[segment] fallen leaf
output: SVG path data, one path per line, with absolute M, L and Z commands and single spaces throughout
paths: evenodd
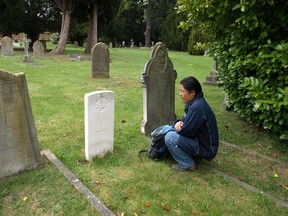
M 101 185 L 101 181 L 96 180 L 95 183 L 97 185 Z
M 170 210 L 170 206 L 167 204 L 163 204 L 162 202 L 162 205 L 165 210 L 169 212 Z
M 146 202 L 145 205 L 146 207 L 150 207 L 151 205 L 151 203 L 150 202 Z
M 136 212 L 133 212 L 134 216 L 138 216 Z
M 83 156 L 85 154 L 85 150 L 82 148 L 80 151 Z
M 196 210 L 192 210 L 192 214 L 195 215 L 199 215 L 199 212 Z
M 284 189 L 288 190 L 288 185 L 285 185 L 280 183 L 279 186 L 283 187 Z
M 225 173 L 229 176 L 232 176 L 232 173 L 230 172 Z
M 260 143 L 257 143 L 258 147 L 262 147 L 261 148 L 264 146 Z
M 102 153 L 97 156 L 102 159 L 105 157 L 105 153 Z

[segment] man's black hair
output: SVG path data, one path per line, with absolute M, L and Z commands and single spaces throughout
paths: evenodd
M 185 89 L 189 92 L 195 91 L 196 95 L 197 94 L 202 92 L 202 88 L 200 83 L 199 82 L 195 77 L 191 76 L 185 78 L 180 81 L 180 85 L 181 83 Z

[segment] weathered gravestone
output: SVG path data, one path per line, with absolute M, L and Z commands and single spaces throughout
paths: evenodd
M 7 56 L 12 56 L 13 54 L 13 41 L 10 37 L 6 36 L 5 37 L 1 39 L 1 45 L 2 55 Z
M 213 66 L 209 76 L 206 76 L 206 81 L 202 82 L 205 84 L 214 85 L 219 85 L 218 77 L 217 72 L 217 68 L 216 61 L 214 61 L 213 64 Z
M 85 114 L 85 156 L 86 160 L 91 161 L 95 155 L 101 156 L 108 152 L 113 151 L 114 133 L 114 96 L 114 92 L 110 91 L 97 91 L 91 93 L 85 94 L 84 98 Z
M 98 42 L 92 49 L 91 55 L 92 61 L 92 78 L 102 78 L 109 77 L 109 51 L 107 45 L 102 42 Z
M 151 53 L 151 57 L 147 62 L 145 66 L 144 71 L 141 76 L 141 80 L 143 88 L 143 115 L 144 113 L 143 121 L 141 127 L 141 131 L 146 135 L 150 134 L 153 130 L 162 125 L 168 124 L 176 118 L 175 109 L 175 82 L 177 74 L 169 57 L 166 47 L 164 43 L 158 42 L 154 47 Z
M 38 142 L 29 96 L 25 77 L 24 73 L 12 74 L 0 69 L 0 178 L 7 176 L 12 175 L 24 170 L 36 167 L 41 163 L 40 151 L 39 149 Z
M 35 58 L 40 58 L 44 57 L 44 51 L 45 49 L 43 43 L 38 40 L 33 43 L 33 48 L 32 46 L 33 50 L 33 54 Z

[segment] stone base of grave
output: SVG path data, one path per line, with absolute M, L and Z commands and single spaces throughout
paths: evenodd
M 33 62 L 33 60 L 28 56 L 24 56 L 22 60 L 24 62 Z
M 96 73 L 92 74 L 92 78 L 109 78 L 109 73 L 105 73 L 107 72 L 103 73 Z
M 206 81 L 202 82 L 205 84 L 212 85 L 218 85 L 216 86 L 220 85 L 220 82 L 218 80 L 218 76 L 216 75 L 211 75 L 206 77 Z

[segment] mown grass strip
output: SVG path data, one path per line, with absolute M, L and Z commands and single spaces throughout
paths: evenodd
M 49 150 L 47 149 L 41 152 L 44 156 L 58 168 L 75 188 L 82 193 L 83 193 L 92 205 L 94 207 L 103 215 L 106 216 L 114 216 L 114 213 L 109 210 L 101 200 L 94 195 L 75 175 Z
M 273 196 L 272 195 L 261 190 L 242 181 L 241 181 L 238 179 L 228 175 L 214 168 L 210 167 L 210 170 L 215 172 L 224 177 L 227 178 L 232 181 L 241 186 L 242 186 L 247 189 L 251 191 L 253 191 L 259 193 L 273 201 L 277 203 L 277 204 L 282 206 L 288 208 L 288 203 L 287 203 L 284 201 Z
M 256 156 L 266 160 L 269 160 L 270 162 L 274 162 L 284 166 L 287 166 L 287 164 L 285 164 L 281 161 L 277 159 L 272 158 L 258 153 L 244 148 L 231 143 L 229 143 L 225 141 L 220 140 L 220 143 L 226 146 L 234 148 L 251 155 L 254 156 Z

